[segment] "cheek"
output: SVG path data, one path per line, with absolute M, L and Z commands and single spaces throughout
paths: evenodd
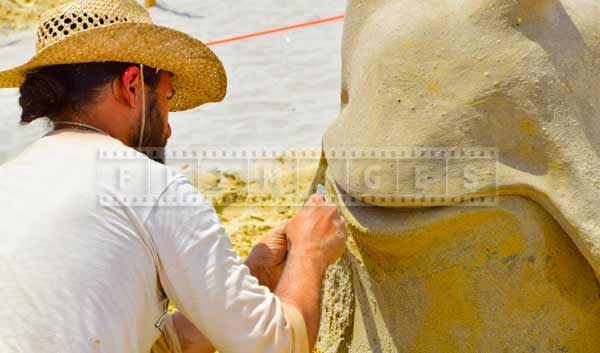
M 164 121 L 166 122 L 164 123 L 168 123 L 169 109 L 168 104 L 165 103 L 161 108 L 160 111 Z
M 160 98 L 157 102 L 156 108 L 157 108 L 159 114 L 165 125 L 167 124 L 168 115 L 169 113 L 169 109 L 168 100 L 165 98 Z
M 165 100 L 164 104 L 161 104 L 160 110 L 161 118 L 163 122 L 163 125 L 166 137 L 169 138 L 171 135 L 171 127 L 168 120 L 169 112 L 169 107 L 167 102 Z

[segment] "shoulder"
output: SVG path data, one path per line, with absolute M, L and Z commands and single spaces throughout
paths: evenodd
M 176 169 L 157 162 L 151 159 L 146 155 L 137 151 L 133 148 L 106 139 L 95 145 L 97 156 L 96 170 L 98 175 L 105 181 L 111 181 L 115 190 L 133 195 L 151 197 L 155 199 L 166 191 L 174 182 L 178 181 L 189 184 L 189 180 Z

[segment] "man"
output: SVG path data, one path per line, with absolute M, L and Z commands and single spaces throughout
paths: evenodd
M 23 124 L 45 116 L 51 119 L 56 129 L 0 168 L 0 279 L 2 286 L 0 293 L 0 352 L 148 352 L 160 336 L 171 352 L 308 352 L 315 344 L 320 318 L 320 289 L 326 267 L 342 255 L 345 238 L 343 219 L 317 195 L 313 195 L 297 216 L 260 240 L 244 264 L 232 248 L 214 210 L 184 176 L 171 173 L 162 163 L 163 155 L 145 148 L 164 148 L 169 137 L 168 111 L 189 109 L 206 102 L 222 100 L 227 82 L 222 65 L 213 53 L 200 42 L 174 30 L 153 25 L 147 12 L 133 0 L 80 0 L 43 14 L 38 33 L 37 55 L 27 64 L 0 74 L 0 87 L 20 87 Z M 140 162 L 146 172 L 143 184 L 134 176 L 129 184 L 113 182 L 124 166 Z M 140 194 L 140 185 L 153 190 L 142 197 L 144 203 L 129 203 L 123 196 Z M 181 313 L 166 316 L 166 297 L 177 306 Z M 101 158 L 108 150 L 127 159 L 113 160 Z M 132 148 L 146 152 L 154 162 Z

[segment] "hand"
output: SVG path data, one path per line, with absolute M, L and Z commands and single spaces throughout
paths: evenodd
M 338 259 L 343 254 L 345 242 L 347 238 L 345 222 L 335 207 L 327 204 L 321 195 L 314 194 L 296 216 L 289 221 L 285 229 L 290 248 L 281 282 L 278 286 L 275 294 L 285 303 L 293 306 L 301 312 L 306 325 L 310 350 L 314 347 L 319 330 L 321 311 L 321 297 L 323 280 L 327 267 Z
M 314 193 L 298 215 L 291 219 L 285 228 L 291 252 L 297 252 L 307 259 L 319 260 L 324 270 L 342 256 L 347 235 L 345 221 L 335 206 L 326 203 L 321 195 Z
M 215 349 L 210 341 L 195 327 L 193 323 L 186 318 L 181 312 L 176 312 L 169 315 L 168 320 L 172 320 L 177 336 L 182 353 L 214 353 Z M 179 352 L 176 347 L 172 347 L 173 351 Z M 157 352 L 163 352 L 163 350 L 156 349 Z M 168 337 L 163 332 L 163 337 L 166 338 Z
M 288 249 L 288 241 L 285 233 L 285 229 L 287 222 L 286 222 L 274 228 L 267 234 L 261 237 L 251 252 L 246 260 L 246 264 L 250 269 L 251 273 L 258 278 L 260 284 L 268 287 L 274 293 L 284 268 Z

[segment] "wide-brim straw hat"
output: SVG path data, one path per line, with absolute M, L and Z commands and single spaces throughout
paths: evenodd
M 28 72 L 47 66 L 95 62 L 129 62 L 167 71 L 173 73 L 172 84 L 175 92 L 173 97 L 169 102 L 171 111 L 187 110 L 208 102 L 217 102 L 222 100 L 226 94 L 227 81 L 225 71 L 221 62 L 213 52 L 200 41 L 184 33 L 154 24 L 147 10 L 133 0 L 78 0 L 45 12 L 40 18 L 37 34 L 36 55 L 25 64 L 9 70 L 0 72 L 0 88 L 17 88 L 22 85 Z

